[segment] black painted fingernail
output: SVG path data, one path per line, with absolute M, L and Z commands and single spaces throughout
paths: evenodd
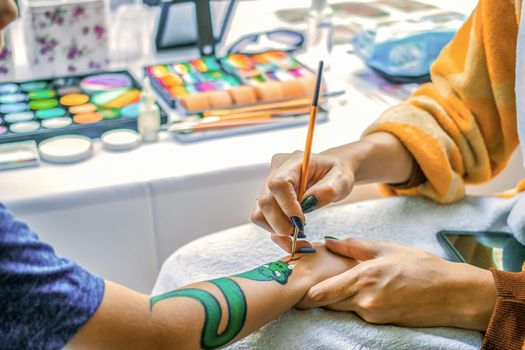
M 316 251 L 316 249 L 311 247 L 303 247 L 298 250 L 299 253 L 315 253 Z
M 304 199 L 301 204 L 301 208 L 303 212 L 304 213 L 308 213 L 313 211 L 317 209 L 319 204 L 319 203 L 315 196 L 311 195 Z
M 294 225 L 300 232 L 304 231 L 304 226 L 302 220 L 297 216 L 293 216 L 289 218 Z
M 339 240 L 339 238 L 331 236 L 324 236 L 324 239 L 327 240 Z
M 298 239 L 303 239 L 307 238 L 307 237 L 304 232 L 301 232 L 301 230 L 298 234 Z M 289 236 L 293 237 L 294 234 L 293 233 Z

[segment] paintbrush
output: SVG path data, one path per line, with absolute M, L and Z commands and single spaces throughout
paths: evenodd
M 225 109 L 211 110 L 204 112 L 203 115 L 204 117 L 213 116 L 220 116 L 227 115 L 260 111 L 266 111 L 276 109 L 300 107 L 307 106 L 310 104 L 311 100 L 306 98 L 299 98 L 301 99 L 296 99 L 284 101 L 267 103 L 262 103 L 251 106 Z
M 283 117 L 273 118 L 269 116 L 265 117 L 243 120 L 221 120 L 206 122 L 207 121 L 199 122 L 185 122 L 174 125 L 169 126 L 166 130 L 170 132 L 199 132 L 217 130 L 239 127 L 266 124 L 273 124 L 285 122 L 289 121 L 289 118 Z
M 312 102 L 310 109 L 310 116 L 305 148 L 303 156 L 303 160 L 301 166 L 300 184 L 297 198 L 301 202 L 306 188 L 308 177 L 308 170 L 313 139 L 319 100 L 319 94 L 321 85 L 324 62 L 320 60 L 317 73 L 316 83 L 313 95 Z M 296 248 L 299 231 L 295 226 L 292 241 L 292 247 L 291 260 L 293 260 Z
M 304 108 L 299 109 L 295 108 L 293 109 L 288 109 L 269 111 L 260 111 L 249 113 L 245 113 L 223 116 L 211 116 L 203 118 L 177 122 L 163 128 L 163 130 L 174 132 L 182 132 L 201 131 L 204 129 L 212 130 L 213 129 L 224 129 L 224 128 L 267 123 L 272 123 L 288 121 L 292 118 L 298 117 L 308 113 L 308 109 Z
M 206 115 L 202 120 L 215 119 L 225 120 L 244 119 L 248 119 L 255 118 L 268 115 L 275 116 L 292 116 L 299 115 L 308 114 L 309 110 L 308 104 L 303 106 L 273 109 L 269 110 L 264 110 L 227 114 L 212 115 L 210 114 Z

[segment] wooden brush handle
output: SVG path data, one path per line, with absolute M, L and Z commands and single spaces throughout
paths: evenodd
M 204 116 L 218 116 L 257 111 L 268 110 L 279 108 L 289 107 L 306 106 L 311 104 L 311 98 L 299 98 L 301 99 L 296 99 L 277 102 L 267 103 L 263 103 L 252 106 L 236 108 L 228 109 L 214 110 L 210 110 L 203 113 Z
M 309 121 L 307 138 L 301 166 L 301 173 L 299 190 L 298 195 L 298 200 L 301 202 L 305 193 L 308 179 L 308 170 L 313 140 L 314 131 L 315 123 L 316 123 L 317 107 L 312 105 L 310 111 L 310 117 Z
M 221 121 L 209 123 L 198 124 L 191 128 L 192 133 L 193 132 L 207 131 L 225 129 L 237 127 L 256 125 L 265 124 L 269 124 L 283 122 L 283 119 L 277 118 L 261 118 L 263 119 L 258 119 L 235 121 Z

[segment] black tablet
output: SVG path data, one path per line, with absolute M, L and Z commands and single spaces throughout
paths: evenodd
M 504 232 L 483 232 L 461 231 L 449 231 L 445 230 L 437 233 L 437 239 L 444 248 L 452 261 L 468 263 L 484 269 L 495 268 L 510 272 L 520 272 L 525 270 L 525 247 L 518 242 L 512 234 Z

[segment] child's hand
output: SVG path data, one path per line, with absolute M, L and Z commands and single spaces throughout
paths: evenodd
M 323 244 L 317 243 L 313 243 L 314 248 L 317 249 L 315 253 L 302 254 L 296 253 L 293 261 L 289 261 L 290 257 L 281 259 L 291 265 L 295 265 L 294 272 L 306 276 L 308 285 L 312 286 L 327 279 L 340 274 L 352 268 L 358 264 L 358 261 L 352 258 L 344 257 L 330 252 Z

